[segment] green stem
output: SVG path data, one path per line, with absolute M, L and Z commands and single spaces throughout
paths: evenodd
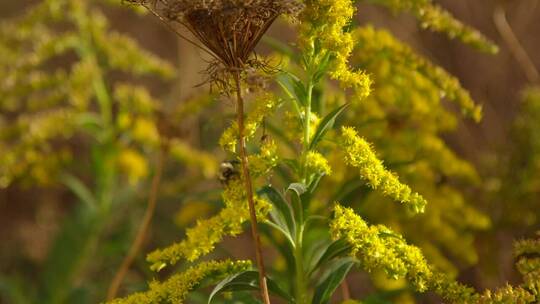
M 303 159 L 302 162 L 302 182 L 307 183 L 308 174 L 307 165 L 307 153 L 309 152 L 311 127 L 311 118 L 312 100 L 313 84 L 311 80 L 311 74 L 310 79 L 307 86 L 307 91 L 306 104 L 304 110 L 304 139 L 302 155 Z
M 84 6 L 74 8 L 73 16 L 73 20 L 77 26 L 79 34 L 82 38 L 82 42 L 77 49 L 80 60 L 88 59 L 95 62 L 97 72 L 94 76 L 92 83 L 102 122 L 102 127 L 100 131 L 96 136 L 98 141 L 94 148 L 98 156 L 94 161 L 94 167 L 97 168 L 96 173 L 96 197 L 102 211 L 107 214 L 111 208 L 116 177 L 114 139 L 114 127 L 112 109 L 113 106 L 111 96 L 105 81 L 103 72 L 98 62 L 90 21 Z
M 294 252 L 295 264 L 295 268 L 296 302 L 298 304 L 302 304 L 306 303 L 306 288 L 304 271 L 303 256 L 303 223 L 297 227 L 297 232 L 295 248 Z
M 297 211 L 301 213 L 299 216 L 300 222 L 297 227 L 297 234 L 295 240 L 296 241 L 294 253 L 295 263 L 296 304 L 302 304 L 307 303 L 307 296 L 305 276 L 303 248 L 303 241 L 304 217 L 303 213 L 304 205 Z M 307 93 L 304 110 L 304 138 L 302 156 L 302 167 L 301 177 L 304 184 L 308 183 L 307 157 L 310 147 L 310 135 L 311 131 L 310 129 L 311 117 L 313 84 L 311 72 L 309 78 L 307 85 Z

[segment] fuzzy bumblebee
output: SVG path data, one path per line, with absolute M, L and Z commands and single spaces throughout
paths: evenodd
M 220 169 L 218 178 L 223 185 L 226 185 L 231 181 L 240 177 L 240 173 L 239 168 L 240 162 L 236 160 L 231 160 L 233 161 L 225 161 L 220 164 Z

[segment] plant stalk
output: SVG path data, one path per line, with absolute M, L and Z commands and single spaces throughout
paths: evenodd
M 265 267 L 262 252 L 262 247 L 257 225 L 257 219 L 254 199 L 252 182 L 248 166 L 248 160 L 246 148 L 244 116 L 244 102 L 241 91 L 240 75 L 240 71 L 234 71 L 234 77 L 236 85 L 237 101 L 237 112 L 238 138 L 242 168 L 245 184 L 246 192 L 251 221 L 251 225 L 252 237 L 254 241 L 257 266 L 259 270 L 259 280 L 260 294 L 261 298 L 265 304 L 270 304 L 270 300 L 267 285 Z
M 297 233 L 295 241 L 294 260 L 295 258 L 295 272 L 296 298 L 297 304 L 302 304 L 306 303 L 306 286 L 304 273 L 303 238 L 303 234 L 304 224 L 303 219 L 303 207 L 298 211 L 301 213 L 299 217 L 302 222 L 297 225 Z M 312 100 L 313 84 L 310 77 L 307 87 L 307 94 L 306 103 L 304 109 L 304 139 L 302 155 L 302 167 L 301 177 L 304 184 L 308 183 L 307 157 L 310 147 L 310 137 L 311 129 L 310 131 Z
M 501 4 L 496 6 L 493 16 L 493 19 L 497 29 L 515 59 L 525 74 L 529 82 L 535 84 L 540 83 L 540 74 L 531 58 L 521 43 L 507 20 L 505 11 Z
M 307 88 L 307 92 L 306 105 L 304 111 L 304 140 L 302 158 L 303 156 L 302 175 L 302 182 L 307 183 L 308 176 L 307 167 L 307 155 L 309 151 L 310 142 L 311 124 L 312 95 L 313 89 L 313 85 L 310 79 Z
M 129 268 L 138 254 L 143 244 L 146 235 L 150 226 L 157 203 L 157 199 L 159 187 L 161 181 L 166 150 L 166 146 L 162 146 L 160 149 L 154 175 L 152 179 L 151 191 L 149 196 L 148 205 L 143 218 L 137 234 L 129 250 L 128 254 L 124 259 L 120 267 L 116 273 L 109 287 L 107 295 L 107 302 L 115 298 L 121 285 L 123 280 L 129 269 Z
M 295 276 L 296 294 L 295 296 L 297 304 L 306 304 L 306 291 L 304 271 L 303 256 L 303 222 L 298 228 L 298 232 L 296 237 L 296 241 L 294 253 L 295 265 Z

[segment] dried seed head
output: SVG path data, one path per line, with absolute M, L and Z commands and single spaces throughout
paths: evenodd
M 264 34 L 278 16 L 283 15 L 295 16 L 303 9 L 300 0 L 125 0 L 129 3 L 143 5 L 161 17 L 166 23 L 183 25 L 207 47 L 227 69 L 242 69 L 249 64 L 250 57 L 253 53 L 255 47 Z

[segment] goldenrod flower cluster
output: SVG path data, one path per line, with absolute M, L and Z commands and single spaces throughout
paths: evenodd
M 147 176 L 149 172 L 148 165 L 143 155 L 137 151 L 129 148 L 126 148 L 119 152 L 117 160 L 119 166 L 122 171 L 128 178 L 130 184 L 135 185 L 139 181 Z
M 129 38 L 111 30 L 104 15 L 86 2 L 73 0 L 42 1 L 32 8 L 21 18 L 7 21 L 0 29 L 0 73 L 7 76 L 0 80 L 0 146 L 5 153 L 0 157 L 0 187 L 8 186 L 16 177 L 25 181 L 42 183 L 54 181 L 60 167 L 68 164 L 71 159 L 72 148 L 67 141 L 83 132 L 97 137 L 98 129 L 111 127 L 110 132 L 121 132 L 127 140 L 115 147 L 120 158 L 116 162 L 127 175 L 127 179 L 133 182 L 145 175 L 147 164 L 141 147 L 153 147 L 157 137 L 150 110 L 131 106 L 135 100 L 154 102 L 143 87 L 120 83 L 111 83 L 110 90 L 103 84 L 111 71 L 124 71 L 128 76 L 153 75 L 171 78 L 174 69 L 164 61 L 145 51 Z M 77 59 L 73 64 L 52 70 L 45 63 L 67 54 L 77 54 Z M 113 107 L 118 110 L 118 117 L 112 117 Z M 98 107 L 94 104 L 97 99 L 102 104 Z
M 362 99 L 369 95 L 371 88 L 371 78 L 362 71 L 356 71 L 351 68 L 349 64 L 349 59 L 354 48 L 355 43 L 352 34 L 345 29 L 351 22 L 355 12 L 354 2 L 350 0 L 305 0 L 306 7 L 301 16 L 302 25 L 301 36 L 304 51 L 312 62 L 313 69 L 322 64 L 328 57 L 332 58 L 329 71 L 332 78 L 337 80 L 346 88 L 353 88 L 357 96 Z
M 514 255 L 517 261 L 516 263 L 516 267 L 523 277 L 524 281 L 524 285 L 528 291 L 529 291 L 539 299 L 540 299 L 540 255 L 539 257 L 540 249 L 540 231 L 538 231 L 536 239 L 521 240 L 515 243 L 514 248 Z
M 413 14 L 420 22 L 422 27 L 435 31 L 445 33 L 451 38 L 456 38 L 460 40 L 464 43 L 472 46 L 482 51 L 490 53 L 495 53 L 499 50 L 496 45 L 476 30 L 464 24 L 453 17 L 450 13 L 439 6 L 434 4 L 432 0 L 368 0 L 370 2 L 382 5 L 399 12 L 403 11 L 407 11 Z
M 362 267 L 369 271 L 383 269 L 387 275 L 395 279 L 405 277 L 412 282 L 417 290 L 423 292 L 429 288 L 433 274 L 431 269 L 427 262 L 423 256 L 420 249 L 414 246 L 408 245 L 402 237 L 384 226 L 369 226 L 360 216 L 356 215 L 352 209 L 343 207 L 336 203 L 334 210 L 334 218 L 330 224 L 330 230 L 331 234 L 334 239 L 344 239 L 352 246 L 351 251 L 351 255 L 355 256 L 360 260 Z
M 373 64 L 372 59 L 384 54 L 385 67 L 378 67 L 386 70 L 375 74 L 377 82 L 386 87 L 392 79 L 390 76 L 404 73 L 412 74 L 407 77 L 420 81 L 418 74 L 424 77 L 441 91 L 439 94 L 458 104 L 464 114 L 471 117 L 476 121 L 480 121 L 482 113 L 481 107 L 476 105 L 469 94 L 461 85 L 458 79 L 447 72 L 444 69 L 433 64 L 428 60 L 417 54 L 408 46 L 400 42 L 391 35 L 388 31 L 375 29 L 371 26 L 368 26 L 356 29 L 353 33 L 354 38 L 359 48 L 354 57 L 354 62 L 362 66 L 366 63 Z M 434 106 L 428 107 L 421 108 L 425 113 L 430 113 Z M 417 84 L 417 86 L 426 88 L 429 84 Z M 380 79 L 387 73 L 393 73 L 384 79 Z M 434 100 L 439 100 L 438 95 Z M 419 112 L 416 108 L 414 112 Z
M 379 160 L 368 142 L 359 137 L 355 129 L 351 127 L 343 127 L 341 139 L 345 155 L 345 160 L 348 165 L 354 167 L 359 168 L 361 178 L 365 180 L 373 189 L 380 190 L 383 194 L 388 196 L 407 205 L 413 211 L 417 213 L 423 212 L 427 203 L 425 199 L 417 193 L 413 193 L 409 187 L 401 183 L 395 174 L 387 170 L 384 166 L 381 160 Z
M 116 123 L 121 131 L 126 132 L 131 131 L 134 140 L 139 143 L 146 143 L 150 145 L 155 146 L 159 144 L 159 133 L 153 119 L 153 114 L 158 108 L 159 102 L 151 96 L 149 92 L 145 88 L 131 85 L 126 83 L 120 83 L 115 86 L 113 94 L 115 100 L 119 100 L 118 118 Z
M 3 151 L 0 156 L 0 188 L 9 186 L 13 179 L 19 177 L 25 177 L 40 183 L 46 183 L 50 182 L 50 175 L 57 172 L 58 166 L 71 159 L 72 154 L 67 145 L 57 150 L 48 142 L 53 139 L 66 139 L 72 136 L 75 125 L 75 113 L 67 109 L 55 109 L 47 111 L 41 111 L 32 115 L 23 115 L 13 122 L 9 123 L 0 119 L 0 147 Z
M 152 263 L 151 269 L 157 271 L 168 265 L 175 265 L 181 258 L 190 261 L 194 261 L 202 256 L 211 252 L 220 241 L 226 236 L 236 236 L 243 232 L 242 224 L 250 219 L 249 210 L 244 187 L 243 180 L 239 179 L 235 179 L 230 181 L 222 195 L 225 206 L 218 214 L 208 219 L 198 221 L 196 225 L 186 231 L 186 238 L 182 241 L 172 245 L 163 249 L 157 250 L 148 255 L 147 260 Z M 259 219 L 265 218 L 270 209 L 270 204 L 265 200 L 259 197 L 255 197 L 255 202 Z
M 139 46 L 131 39 L 124 35 L 112 32 L 105 36 L 97 36 L 97 38 L 102 40 L 95 41 L 101 46 L 100 51 L 109 58 L 108 65 L 114 69 L 130 73 L 134 75 L 143 75 L 152 74 L 160 76 L 164 78 L 170 78 L 174 76 L 175 72 L 174 68 L 157 57 L 153 54 L 147 51 L 141 50 Z M 118 49 L 122 49 L 122 56 L 118 56 Z
M 175 224 L 179 227 L 188 227 L 194 224 L 198 219 L 203 218 L 210 216 L 213 213 L 215 205 L 210 202 L 204 201 L 195 200 L 197 201 L 191 201 L 184 203 L 174 216 L 174 220 Z
M 179 160 L 186 164 L 189 164 L 191 170 L 191 167 L 201 171 L 204 177 L 208 178 L 215 177 L 218 171 L 218 162 L 216 157 L 212 154 L 197 149 L 190 145 L 186 142 L 182 140 L 178 139 L 174 139 L 169 142 L 170 155 L 174 158 Z
M 208 219 L 198 221 L 194 227 L 187 229 L 185 240 L 163 249 L 157 250 L 148 255 L 148 261 L 152 263 L 151 269 L 158 270 L 168 265 L 175 265 L 181 258 L 191 262 L 212 251 L 217 243 L 221 242 L 225 236 L 236 236 L 243 232 L 242 226 L 250 217 L 243 176 L 239 176 L 226 183 L 222 197 L 225 207 L 216 215 Z M 248 159 L 249 170 L 253 178 L 265 175 L 278 164 L 277 145 L 272 139 L 266 139 L 261 145 L 259 153 L 250 155 Z M 248 136 L 252 138 L 263 119 L 273 111 L 278 105 L 278 100 L 269 95 L 263 95 L 254 105 L 255 109 L 249 114 L 246 120 L 246 127 L 249 126 Z M 221 142 L 225 149 L 234 149 L 237 141 L 237 125 L 235 124 L 226 130 L 221 138 Z M 271 204 L 261 197 L 255 196 L 254 198 L 259 220 L 265 219 L 270 209 Z M 177 144 L 172 146 L 173 151 L 179 148 Z M 227 142 L 226 138 L 230 138 L 231 142 Z
M 304 142 L 302 121 L 298 119 L 298 116 L 292 112 L 288 111 L 284 113 L 284 121 L 285 129 L 284 131 L 287 138 L 292 141 L 298 141 L 303 144 Z M 320 123 L 321 119 L 316 113 L 311 112 L 309 116 L 310 122 L 309 139 L 311 140 L 315 134 Z M 301 116 L 305 117 L 304 115 L 305 111 L 301 111 Z
M 226 260 L 224 261 L 217 261 L 203 262 L 192 267 L 181 273 L 172 276 L 164 282 L 159 282 L 155 281 L 150 283 L 150 289 L 145 292 L 135 293 L 125 298 L 113 300 L 107 303 L 114 304 L 147 304 L 164 303 L 179 304 L 183 303 L 189 293 L 199 286 L 204 279 L 209 278 L 215 281 L 240 272 L 245 271 L 251 268 L 251 261 L 234 261 Z
M 245 120 L 245 137 L 247 141 L 254 136 L 256 131 L 262 123 L 264 118 L 274 112 L 281 102 L 278 98 L 269 93 L 265 93 L 257 97 L 254 101 L 254 108 L 250 111 Z M 236 120 L 222 135 L 219 141 L 220 146 L 225 150 L 231 152 L 236 152 L 236 147 L 238 140 L 238 125 Z
M 306 160 L 305 161 L 308 171 L 314 173 L 322 175 L 329 175 L 333 172 L 329 164 L 327 159 L 321 154 L 319 152 L 313 151 L 309 151 L 306 156 Z
M 442 100 L 453 101 L 461 107 L 463 112 L 469 116 L 480 113 L 467 92 L 456 82 L 461 93 L 446 92 L 446 77 L 455 78 L 445 72 L 444 78 L 425 67 L 434 65 L 397 40 L 387 31 L 366 26 L 355 29 L 353 33 L 358 42 L 350 62 L 369 73 L 374 81 L 373 91 L 365 102 L 352 104 L 343 115 L 345 124 L 355 126 L 361 136 L 377 147 L 378 156 L 399 176 L 401 181 L 422 194 L 430 205 L 425 214 L 412 219 L 401 216 L 397 205 L 379 203 L 386 199 L 376 192 L 348 202 L 361 205 L 364 216 L 370 220 L 388 223 L 415 242 L 435 265 L 449 274 L 456 274 L 457 270 L 452 261 L 472 266 L 478 259 L 474 244 L 474 232 L 489 227 L 490 222 L 486 215 L 476 209 L 473 202 L 468 202 L 464 199 L 460 185 L 478 184 L 480 180 L 475 168 L 455 154 L 441 137 L 443 133 L 456 131 L 458 115 L 446 107 Z M 341 156 L 337 153 L 329 157 L 335 173 L 332 178 L 332 185 L 338 185 L 355 177 L 344 169 Z M 436 235 L 430 231 L 440 231 Z
M 465 180 L 476 182 L 480 179 L 477 172 L 471 164 L 457 157 L 453 151 L 452 151 L 440 137 L 427 135 L 418 139 L 419 149 L 422 157 L 429 160 L 432 166 L 446 176 L 459 177 Z
M 262 143 L 260 148 L 260 152 L 256 154 L 249 155 L 248 160 L 249 170 L 253 177 L 257 177 L 262 176 L 266 174 L 273 168 L 277 166 L 279 158 L 278 159 L 277 150 L 278 148 L 274 140 L 268 139 Z
M 380 269 L 384 270 L 387 275 L 395 279 L 405 277 L 414 287 L 417 291 L 424 292 L 430 290 L 435 292 L 451 303 L 483 304 L 494 303 L 508 304 L 517 303 L 536 303 L 540 298 L 538 291 L 538 264 L 533 262 L 535 275 L 532 286 L 526 278 L 525 286 L 512 286 L 508 285 L 495 291 L 487 290 L 481 295 L 474 292 L 474 290 L 452 280 L 428 264 L 419 248 L 407 244 L 403 237 L 383 225 L 370 226 L 350 208 L 346 208 L 336 204 L 334 208 L 334 217 L 330 224 L 331 235 L 335 239 L 345 239 L 351 246 L 351 254 L 359 259 L 362 267 L 369 271 Z M 518 244 L 516 254 L 532 252 L 536 254 L 540 251 L 540 247 L 537 241 L 526 241 Z

